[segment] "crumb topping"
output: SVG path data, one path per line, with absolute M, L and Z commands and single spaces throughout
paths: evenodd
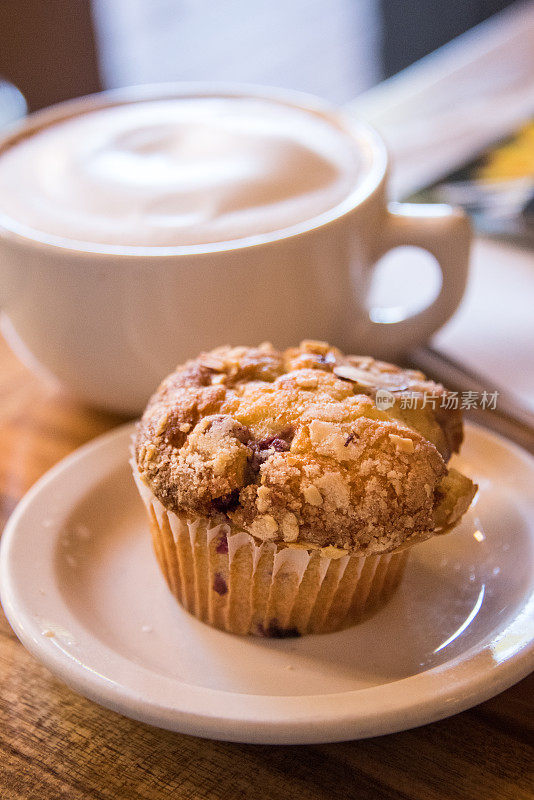
M 451 452 L 458 450 L 462 437 L 461 413 L 436 403 L 436 409 L 422 403 L 425 391 L 440 399 L 447 391 L 419 373 L 366 357 L 347 356 L 324 342 L 307 341 L 281 353 L 266 343 L 257 348 L 221 347 L 188 362 L 166 378 L 152 397 L 138 427 L 135 446 L 136 463 L 142 479 L 169 510 L 188 515 L 227 519 L 261 540 L 333 548 L 360 554 L 387 552 L 453 526 L 469 506 L 476 488 L 469 479 L 446 467 Z M 394 397 L 394 404 L 385 411 L 375 407 L 376 392 L 385 389 Z M 415 401 L 401 409 L 400 395 L 408 390 Z

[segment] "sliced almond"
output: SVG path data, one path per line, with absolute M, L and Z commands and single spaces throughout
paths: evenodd
M 312 484 L 303 488 L 302 493 L 304 497 L 306 502 L 314 506 L 318 506 L 322 505 L 323 501 L 322 495 L 317 487 Z
M 275 519 L 270 515 L 263 515 L 255 519 L 250 526 L 249 530 L 252 535 L 262 540 L 267 541 L 272 540 L 277 537 L 278 525 Z
M 258 487 L 257 494 L 256 507 L 260 513 L 264 513 L 268 510 L 270 502 L 270 496 L 271 494 L 269 488 L 263 485 Z
M 218 372 L 223 372 L 225 369 L 225 363 L 223 360 L 212 355 L 207 354 L 201 356 L 199 360 L 200 364 L 205 367 L 211 370 Z
M 399 451 L 407 453 L 413 453 L 415 449 L 414 443 L 412 439 L 407 437 L 402 437 L 395 434 L 389 434 L 390 440 L 395 444 Z
M 376 386 L 376 382 L 372 380 L 372 379 L 368 372 L 349 365 L 342 365 L 334 367 L 333 371 L 336 376 L 342 379 L 351 381 L 365 387 L 372 387 Z
M 289 512 L 284 515 L 281 525 L 283 538 L 285 542 L 293 542 L 297 540 L 299 533 L 299 525 L 295 514 Z
M 316 376 L 301 375 L 303 376 L 297 376 L 296 381 L 297 385 L 301 388 L 308 389 L 312 389 L 317 388 L 318 384 L 318 380 Z

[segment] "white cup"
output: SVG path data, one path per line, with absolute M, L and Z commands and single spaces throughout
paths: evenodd
M 381 137 L 365 125 L 344 121 L 340 114 L 316 99 L 287 91 L 190 85 L 113 91 L 64 103 L 31 116 L 0 138 L 0 152 L 40 128 L 85 110 L 139 99 L 200 96 L 263 97 L 319 115 L 345 130 L 367 165 L 363 179 L 356 181 L 353 191 L 336 207 L 284 230 L 210 245 L 131 247 L 81 244 L 26 231 L 5 215 L 0 215 L 0 304 L 3 308 L 3 331 L 17 352 L 58 378 L 75 396 L 92 404 L 128 414 L 139 413 L 160 380 L 179 363 L 219 344 L 255 344 L 268 340 L 281 347 L 297 343 L 304 338 L 325 339 L 347 351 L 393 358 L 429 338 L 455 311 L 465 290 L 471 229 L 464 214 L 447 206 L 386 203 L 387 155 Z M 368 290 L 375 263 L 387 251 L 402 244 L 424 248 L 437 258 L 442 274 L 441 292 L 429 306 L 403 320 L 386 323 L 371 320 L 367 304 Z

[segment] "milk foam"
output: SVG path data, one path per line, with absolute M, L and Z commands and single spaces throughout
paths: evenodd
M 10 147 L 0 157 L 0 211 L 18 223 L 49 236 L 79 242 L 125 246 L 172 246 L 217 243 L 277 231 L 310 219 L 340 204 L 357 184 L 362 158 L 350 136 L 328 119 L 304 110 L 261 98 L 203 97 L 132 102 L 89 111 L 45 127 Z

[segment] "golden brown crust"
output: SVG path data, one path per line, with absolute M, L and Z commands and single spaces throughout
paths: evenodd
M 458 450 L 462 435 L 460 412 L 443 408 L 444 387 L 425 380 L 424 375 L 366 357 L 344 356 L 340 351 L 321 342 L 307 342 L 281 353 L 266 344 L 256 348 L 219 348 L 183 365 L 167 378 L 152 398 L 138 427 L 135 451 L 139 474 L 167 509 L 187 515 L 217 517 L 222 514 L 260 539 L 282 542 L 308 542 L 322 547 L 331 546 L 362 554 L 386 552 L 426 537 L 453 524 L 470 504 L 475 488 L 468 478 L 450 479 L 446 466 L 451 450 Z M 380 411 L 375 404 L 377 389 L 389 391 L 395 400 L 393 407 Z M 415 400 L 413 407 L 401 408 L 400 395 L 408 391 Z M 436 409 L 422 401 L 425 392 L 437 397 Z

